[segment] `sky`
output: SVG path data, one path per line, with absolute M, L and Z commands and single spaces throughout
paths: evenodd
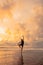
M 24 35 L 24 39 L 26 44 L 31 47 L 39 47 L 37 46 L 42 47 L 43 47 L 43 0 L 0 0 L 0 42 L 6 42 L 4 41 L 13 42 L 10 44 L 18 42 L 19 41 L 20 41 L 22 35 Z M 0 44 L 4 44 L 2 43 L 0 43 Z

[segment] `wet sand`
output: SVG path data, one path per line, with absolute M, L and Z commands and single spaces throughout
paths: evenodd
M 22 54 L 21 54 L 20 50 L 0 50 L 0 65 L 43 65 L 43 50 L 24 50 Z

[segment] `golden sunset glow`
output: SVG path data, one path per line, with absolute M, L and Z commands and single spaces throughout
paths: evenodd
M 5 34 L 5 29 L 1 27 L 0 28 L 0 34 Z
M 3 41 L 5 40 L 15 42 L 19 41 L 19 40 L 23 34 L 25 38 L 25 42 L 30 43 L 31 43 L 35 40 L 38 40 L 39 42 L 40 33 L 42 29 L 41 25 L 39 24 L 43 24 L 42 21 L 43 12 L 42 11 L 43 7 L 39 1 L 39 4 L 37 0 L 36 3 L 35 0 L 34 1 L 35 2 L 30 1 L 31 0 L 25 1 L 27 0 L 23 1 L 25 0 L 8 0 L 8 3 L 7 0 L 3 1 L 0 0 L 1 1 L 0 4 L 0 41 L 4 40 Z

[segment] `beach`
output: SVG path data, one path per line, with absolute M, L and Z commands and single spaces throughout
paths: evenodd
M 27 50 L 28 49 L 24 50 L 23 51 L 22 55 L 21 52 L 19 49 L 17 50 L 18 49 L 14 50 L 16 49 L 10 50 L 3 49 L 5 50 L 0 50 L 0 65 L 43 65 L 43 50 L 29 50 L 31 49 Z

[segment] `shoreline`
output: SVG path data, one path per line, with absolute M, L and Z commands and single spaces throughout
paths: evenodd
M 17 46 L 0 46 L 0 50 L 19 50 L 21 49 Z M 30 48 L 27 46 L 26 46 L 22 49 L 25 50 L 43 50 L 43 48 Z

